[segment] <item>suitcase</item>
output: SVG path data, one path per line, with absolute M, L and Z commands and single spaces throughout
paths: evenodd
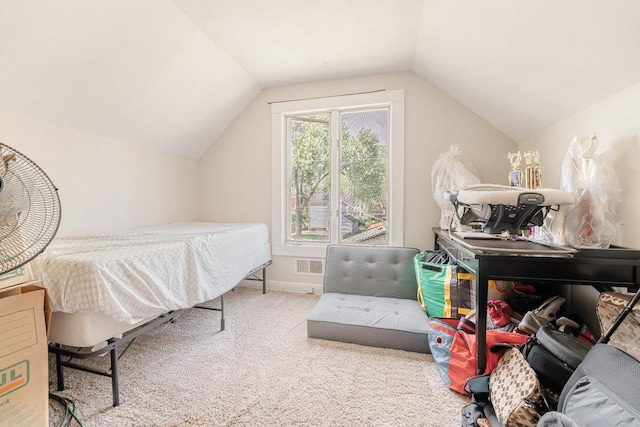
M 521 350 L 527 361 L 536 373 L 542 385 L 551 390 L 554 394 L 559 395 L 567 381 L 592 347 L 572 335 L 564 333 L 549 326 L 540 327 L 535 335 L 531 336 L 523 346 Z

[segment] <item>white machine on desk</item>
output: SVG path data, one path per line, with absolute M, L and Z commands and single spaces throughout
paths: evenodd
M 522 231 L 534 226 L 541 226 L 548 212 L 552 210 L 558 210 L 560 206 L 574 203 L 574 195 L 560 190 L 543 188 L 531 189 L 490 184 L 475 184 L 447 192 L 455 208 L 461 224 L 476 228 L 490 234 L 507 234 L 516 236 Z

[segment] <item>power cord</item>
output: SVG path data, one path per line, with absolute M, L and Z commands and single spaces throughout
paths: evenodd
M 76 415 L 75 410 L 76 412 L 75 402 L 67 398 L 62 397 L 51 393 L 49 393 L 49 398 L 57 402 L 63 406 L 64 410 L 64 415 L 62 419 L 58 425 L 58 427 L 67 427 L 71 426 L 71 421 L 75 420 L 79 427 L 83 427 L 83 425 Z

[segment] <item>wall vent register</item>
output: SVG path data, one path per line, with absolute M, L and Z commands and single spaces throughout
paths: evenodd
M 324 260 L 306 259 L 295 259 L 295 274 L 324 275 Z

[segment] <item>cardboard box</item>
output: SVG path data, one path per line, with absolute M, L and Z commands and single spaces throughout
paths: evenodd
M 26 283 L 34 281 L 32 270 L 29 263 L 28 263 L 0 276 L 0 291 L 12 287 Z
M 10 223 L 16 225 L 10 236 L 3 239 L 3 244 L 4 248 L 0 248 L 0 260 L 2 260 L 2 271 L 6 271 L 11 268 L 12 270 L 4 274 L 0 275 L 0 290 L 25 283 L 35 281 L 29 262 L 16 268 L 14 267 L 24 260 L 21 256 L 15 256 L 26 250 L 26 246 L 21 227 L 17 224 L 19 220 L 18 215 L 9 220 Z
M 49 300 L 45 289 L 39 286 L 37 281 L 0 292 L 0 426 L 49 426 L 48 375 L 48 344 L 47 333 L 51 312 Z

